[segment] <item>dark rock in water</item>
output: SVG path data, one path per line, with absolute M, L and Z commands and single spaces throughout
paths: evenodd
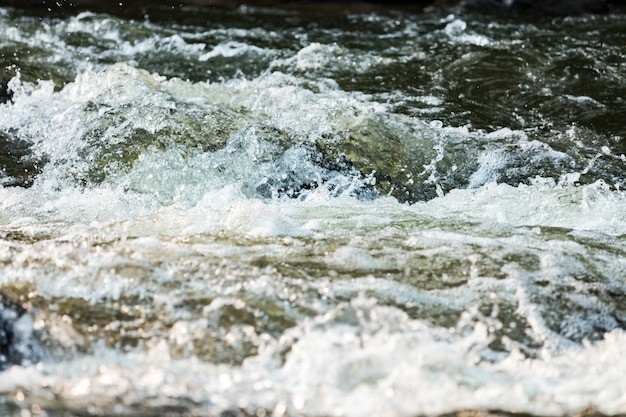
M 70 358 L 75 358 L 79 355 L 91 352 L 91 345 L 85 335 L 74 329 L 72 322 L 67 320 L 66 314 L 79 315 L 83 313 L 79 305 L 74 312 L 65 310 L 62 317 L 46 310 L 51 301 L 45 300 L 29 291 L 28 297 L 23 292 L 24 288 L 17 288 L 9 286 L 4 286 L 0 295 L 0 373 L 12 366 L 29 366 L 43 362 L 61 361 Z
M 12 102 L 13 97 L 13 93 L 11 89 L 9 88 L 8 83 L 8 82 L 4 80 L 0 80 L 0 104 L 3 104 L 8 102 Z
M 366 119 L 362 121 L 358 121 L 345 132 L 345 137 L 333 138 L 320 138 L 316 143 L 317 149 L 328 163 L 347 168 L 346 171 L 354 169 L 361 173 L 364 178 L 369 177 L 380 195 L 391 195 L 403 202 L 412 202 L 422 200 L 428 200 L 437 196 L 436 186 L 428 181 L 429 173 L 424 171 L 423 167 L 438 156 L 431 141 L 415 132 L 407 131 L 408 126 L 402 125 L 395 127 L 382 120 Z
M 41 158 L 34 155 L 31 148 L 32 144 L 26 141 L 12 137 L 8 134 L 0 131 L 0 185 L 5 186 L 13 186 L 30 187 L 36 176 L 40 173 L 45 161 Z
M 528 14 L 573 15 L 578 15 L 586 13 L 605 13 L 610 11 L 609 6 L 605 0 L 464 0 L 461 5 L 468 10 L 484 12 L 510 12 Z
M 14 302 L 6 295 L 0 293 L 0 372 L 13 365 L 26 365 L 39 362 L 46 356 L 44 350 L 39 342 L 33 337 L 32 326 L 32 319 L 24 307 L 19 304 Z
M 23 357 L 19 351 L 15 348 L 15 321 L 24 314 L 24 309 L 20 306 L 11 302 L 6 296 L 0 294 L 0 372 L 12 364 L 18 364 L 22 362 Z
M 390 195 L 402 202 L 412 203 L 429 200 L 455 189 L 479 187 L 489 182 L 505 183 L 514 186 L 529 184 L 531 179 L 537 176 L 559 180 L 562 174 L 574 167 L 589 165 L 588 155 L 572 156 L 564 152 L 557 151 L 547 144 L 515 135 L 491 136 L 445 133 L 435 127 L 423 126 L 417 129 L 409 123 L 403 123 L 401 118 L 375 118 L 358 118 L 335 137 L 321 137 L 317 139 L 315 145 L 323 160 L 322 166 L 342 172 L 357 172 L 372 185 L 378 195 Z M 591 182 L 601 178 L 590 175 Z

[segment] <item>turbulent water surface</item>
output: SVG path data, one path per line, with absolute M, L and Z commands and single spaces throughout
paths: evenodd
M 191 8 L 124 18 L 87 12 L 71 17 L 29 17 L 14 9 L 0 9 L 0 74 L 8 83 L 0 115 L 0 415 L 10 415 L 371 416 L 419 416 L 483 409 L 544 416 L 571 415 L 586 409 L 609 415 L 626 414 L 626 175 L 626 65 L 626 17 L 610 16 L 524 20 L 466 14 L 319 14 L 246 8 L 227 12 Z

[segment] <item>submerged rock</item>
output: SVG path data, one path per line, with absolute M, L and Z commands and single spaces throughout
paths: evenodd
M 85 172 L 78 170 L 73 174 L 84 184 L 103 182 L 108 175 L 129 170 L 140 156 L 148 150 L 162 150 L 173 147 L 178 147 L 183 155 L 188 156 L 203 152 L 212 152 L 225 147 L 229 137 L 246 125 L 247 120 L 244 114 L 224 108 L 215 108 L 204 110 L 180 103 L 170 108 L 153 105 L 126 104 L 115 107 L 90 102 L 85 107 L 85 133 L 81 140 L 84 145 L 78 153 L 81 160 L 90 161 Z M 151 124 L 146 124 L 143 120 L 150 120 Z
M 4 104 L 10 102 L 12 102 L 13 97 L 13 93 L 9 86 L 8 87 L 8 82 L 5 80 L 0 80 L 0 104 Z
M 364 177 L 369 177 L 380 195 L 391 195 L 402 201 L 426 200 L 437 196 L 436 185 L 429 180 L 430 173 L 423 167 L 437 158 L 437 151 L 430 140 L 414 132 L 408 131 L 408 126 L 400 125 L 395 128 L 383 120 L 366 119 L 350 127 L 343 138 L 335 139 L 321 138 L 316 142 L 317 148 L 324 157 L 328 165 L 347 170 L 356 169 Z
M 23 358 L 21 354 L 15 347 L 15 323 L 18 318 L 24 314 L 24 309 L 20 306 L 11 302 L 8 298 L 0 293 L 0 371 L 5 369 L 12 364 L 20 364 Z
M 402 202 L 412 203 L 429 200 L 455 189 L 478 187 L 489 182 L 505 183 L 516 186 L 522 183 L 528 184 L 535 176 L 550 177 L 557 181 L 561 175 L 578 162 L 568 154 L 557 151 L 547 144 L 527 138 L 524 134 L 506 130 L 492 134 L 456 133 L 435 127 L 405 123 L 401 119 L 365 118 L 356 122 L 339 138 L 319 138 L 316 143 L 317 149 L 323 156 L 325 167 L 345 172 L 356 171 L 364 178 L 369 178 L 378 195 L 390 195 Z
M 59 307 L 55 300 L 45 299 L 31 293 L 27 297 L 22 294 L 23 289 L 17 289 L 9 286 L 3 288 L 0 294 L 0 372 L 5 370 L 12 366 L 28 366 L 42 362 L 58 361 L 70 358 L 74 358 L 78 355 L 91 352 L 91 345 L 86 336 L 75 329 L 70 316 L 57 314 L 46 310 L 52 305 L 54 310 Z M 45 305 L 44 310 L 38 307 Z M 73 313 L 80 315 L 81 311 Z
M 44 349 L 36 338 L 33 337 L 32 318 L 25 308 L 21 305 L 12 301 L 8 296 L 0 293 L 0 372 L 13 365 L 26 365 L 39 362 L 46 356 Z
M 32 144 L 26 141 L 12 136 L 4 132 L 0 131 L 0 186 L 13 186 L 30 187 L 45 163 L 44 159 L 36 156 L 32 151 Z

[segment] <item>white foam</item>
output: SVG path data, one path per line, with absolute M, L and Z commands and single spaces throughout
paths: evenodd
M 267 52 L 261 48 L 240 42 L 234 41 L 227 41 L 216 46 L 210 51 L 200 55 L 198 59 L 201 61 L 207 61 L 216 57 L 220 57 L 231 58 L 251 53 L 258 54 L 266 54 Z
M 521 186 L 515 187 L 504 184 L 489 183 L 475 191 L 463 190 L 454 190 L 444 197 L 425 203 L 429 213 L 435 216 L 446 216 L 463 213 L 463 218 L 485 221 L 491 220 L 514 226 L 535 226 L 562 227 L 574 230 L 592 230 L 615 236 L 626 233 L 626 218 L 622 213 L 626 199 L 623 193 L 606 190 L 604 183 L 600 182 L 586 186 L 562 188 L 549 181 L 545 185 Z
M 596 100 L 588 96 L 580 96 L 568 95 L 564 95 L 564 97 L 571 101 L 583 104 L 590 104 L 599 107 L 604 107 L 604 105 Z
M 327 74 L 328 71 L 336 71 L 341 70 L 362 73 L 368 71 L 377 66 L 388 64 L 392 62 L 390 58 L 370 53 L 356 53 L 349 50 L 336 43 L 324 44 L 317 42 L 311 42 L 298 51 L 294 56 L 284 59 L 276 59 L 273 63 L 272 68 L 277 69 L 281 69 L 287 67 L 290 72 L 321 75 Z
M 444 29 L 444 33 L 455 43 L 476 45 L 477 46 L 486 46 L 494 43 L 492 40 L 485 36 L 471 33 L 468 33 L 467 28 L 467 24 L 464 20 L 456 18 L 447 24 Z
M 111 398 L 123 398 L 118 408 L 141 406 L 143 410 L 159 406 L 188 404 L 196 412 L 241 408 L 253 413 L 260 409 L 277 410 L 300 415 L 340 415 L 355 417 L 372 415 L 401 416 L 440 414 L 462 409 L 499 409 L 511 412 L 550 415 L 574 414 L 587 406 L 605 414 L 620 414 L 626 407 L 624 374 L 626 370 L 621 359 L 626 336 L 622 331 L 611 332 L 602 342 L 539 359 L 528 359 L 513 354 L 498 364 L 480 360 L 480 351 L 489 341 L 487 329 L 479 324 L 470 333 L 459 335 L 440 333 L 392 308 L 378 306 L 369 299 L 355 299 L 322 316 L 306 322 L 290 331 L 279 341 L 272 341 L 258 356 L 247 361 L 240 367 L 208 364 L 192 359 L 174 359 L 164 344 L 155 345 L 148 356 L 142 352 L 123 354 L 99 347 L 94 355 L 57 365 L 50 364 L 29 368 L 12 368 L 4 373 L 0 383 L 0 392 L 14 396 L 19 390 L 28 390 L 28 402 L 46 405 L 53 394 L 69 407 L 79 409 L 88 402 L 94 410 L 109 409 Z M 277 363 L 278 351 L 290 347 L 284 365 Z

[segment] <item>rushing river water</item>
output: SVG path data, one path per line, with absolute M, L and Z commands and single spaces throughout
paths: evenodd
M 73 17 L 30 17 L 11 9 L 0 10 L 0 62 L 13 97 L 0 107 L 0 415 L 213 416 L 419 416 L 480 409 L 551 416 L 571 415 L 586 409 L 609 415 L 626 413 L 626 155 L 626 17 L 606 16 L 525 20 L 467 14 L 321 14 L 242 8 L 232 12 L 183 9 L 165 13 L 155 9 L 133 19 L 86 12 Z

